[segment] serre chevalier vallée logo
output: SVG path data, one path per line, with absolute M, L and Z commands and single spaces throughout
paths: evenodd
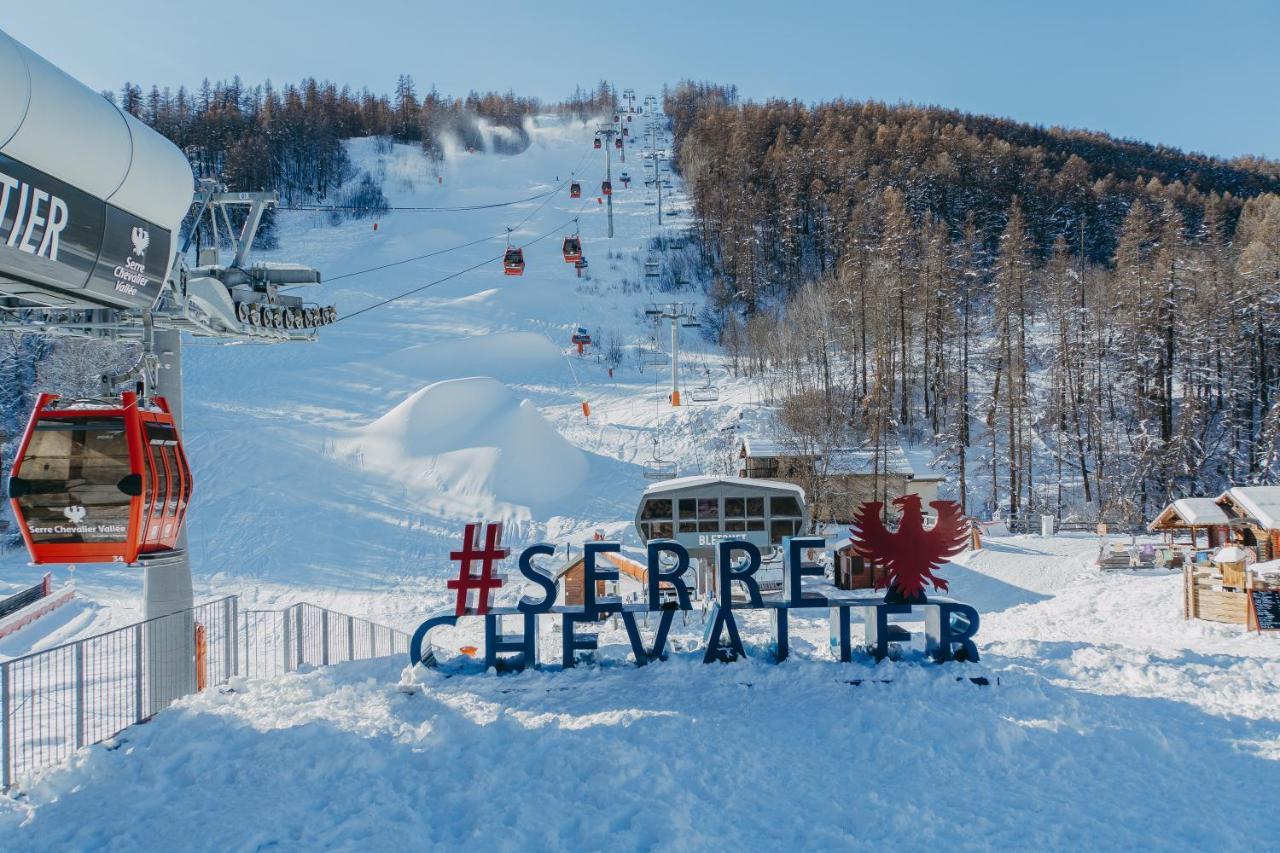
M 64 507 L 63 512 L 64 516 L 74 525 L 80 526 L 87 514 L 85 506 L 75 505 Z
M 132 228 L 131 239 L 133 245 L 134 253 L 137 257 L 144 257 L 150 242 L 148 229 L 138 226 Z

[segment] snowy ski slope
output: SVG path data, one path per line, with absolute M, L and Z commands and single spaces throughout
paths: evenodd
M 416 849 L 446 843 L 475 849 L 1262 849 L 1280 826 L 1271 804 L 1280 775 L 1280 639 L 1183 621 L 1178 577 L 1102 574 L 1088 567 L 1095 538 L 995 537 L 943 573 L 983 614 L 980 664 L 836 664 L 828 658 L 825 614 L 794 617 L 793 659 L 777 667 L 755 661 L 705 667 L 687 653 L 637 671 L 625 664 L 626 637 L 614 628 L 602 634 L 603 665 L 501 677 L 432 675 L 399 689 L 403 660 L 350 664 L 279 679 L 233 682 L 234 693 L 209 692 L 128 731 L 116 747 L 95 746 L 43 776 L 21 798 L 0 799 L 0 847 L 16 850 L 150 848 L 182 831 L 183 848 Z M 577 546 L 597 529 L 635 545 L 631 521 L 655 433 L 664 455 L 699 472 L 720 430 L 760 389 L 726 377 L 717 354 L 688 338 L 692 366 L 720 382 L 720 402 L 674 410 L 665 404 L 666 371 L 639 370 L 631 352 L 614 375 L 568 344 L 572 327 L 646 343 L 643 243 L 654 233 L 638 156 L 615 168 L 617 239 L 604 237 L 603 208 L 595 202 L 602 166 L 589 127 L 544 119 L 531 127 L 533 146 L 514 158 L 450 151 L 441 183 L 413 147 L 351 143 L 355 162 L 383 178 L 391 205 L 476 205 L 534 195 L 579 171 L 585 197 L 445 214 L 397 213 L 330 227 L 314 213 L 282 213 L 279 249 L 267 258 L 312 262 L 326 272 L 325 294 L 345 314 L 500 254 L 507 226 L 516 243 L 552 234 L 526 249 L 526 274 L 505 278 L 495 263 L 324 330 L 317 345 L 187 350 L 187 445 L 198 475 L 192 520 L 198 598 L 239 592 L 247 607 L 306 599 L 409 629 L 445 599 L 446 555 L 471 517 L 506 518 L 513 546 L 544 538 Z M 141 577 L 106 567 L 77 571 L 79 611 L 66 613 L 51 634 L 0 646 L 6 656 L 131 619 Z M 578 215 L 593 277 L 579 281 L 560 258 L 557 226 Z M 338 277 L 496 234 L 496 239 L 440 256 L 351 278 Z M 702 633 L 695 614 L 674 631 L 682 647 Z M 767 624 L 751 615 L 744 640 L 758 648 Z M 444 635 L 443 642 L 475 642 L 477 627 Z M 990 676 L 1000 685 L 981 689 L 956 676 Z M 625 167 L 637 181 L 622 191 L 616 172 Z

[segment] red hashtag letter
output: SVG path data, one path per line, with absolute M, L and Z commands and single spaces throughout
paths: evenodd
M 449 553 L 450 559 L 460 563 L 459 576 L 446 582 L 447 589 L 457 590 L 455 615 L 465 615 L 472 613 L 482 615 L 488 612 L 491 593 L 503 585 L 503 578 L 493 575 L 494 563 L 508 557 L 509 551 L 500 545 L 502 523 L 486 524 L 484 549 L 480 549 L 479 524 L 467 524 L 465 528 L 463 549 Z M 473 611 L 467 607 L 468 592 L 473 589 L 477 590 L 477 608 Z M 471 574 L 471 564 L 478 559 L 482 562 L 479 576 Z

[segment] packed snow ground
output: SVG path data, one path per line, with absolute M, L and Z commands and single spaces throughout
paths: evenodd
M 12 849 L 146 849 L 182 830 L 186 849 L 415 849 L 434 844 L 486 849 L 826 849 L 842 847 L 869 849 L 1254 849 L 1278 827 L 1271 807 L 1280 755 L 1280 656 L 1275 639 L 1180 619 L 1177 576 L 1103 575 L 1085 565 L 1096 545 L 1090 538 L 1002 538 L 948 570 L 958 596 L 983 610 L 982 662 L 938 667 L 913 661 L 841 664 L 829 659 L 824 618 L 799 619 L 794 658 L 777 666 L 759 659 L 706 667 L 690 652 L 637 670 L 621 661 L 625 639 L 606 630 L 601 665 L 507 676 L 425 673 L 405 693 L 401 659 L 344 665 L 273 680 L 236 680 L 229 689 L 195 696 L 110 745 L 88 749 L 0 807 L 0 829 Z M 752 617 L 744 637 L 754 653 L 765 642 L 765 623 Z M 957 676 L 984 675 L 999 684 L 980 688 Z
M 981 662 L 940 667 L 909 661 L 839 664 L 830 659 L 825 613 L 795 620 L 792 660 L 704 667 L 692 651 L 638 670 L 627 664 L 624 632 L 605 626 L 598 666 L 506 676 L 424 674 L 404 692 L 402 659 L 345 665 L 203 693 L 46 773 L 0 803 L 0 848 L 17 850 L 182 847 L 190 849 L 415 849 L 434 843 L 480 848 L 895 848 L 1256 849 L 1280 827 L 1271 803 L 1280 777 L 1280 639 L 1181 618 L 1178 575 L 1103 574 L 1087 566 L 1098 545 L 1094 537 L 996 537 L 944 570 L 955 596 L 982 611 Z M 572 327 L 648 344 L 642 307 L 652 299 L 698 300 L 697 293 L 649 294 L 640 268 L 653 219 L 634 148 L 615 170 L 617 239 L 608 242 L 595 194 L 602 170 L 587 127 L 545 120 L 532 128 L 533 147 L 515 158 L 450 151 L 440 181 L 416 149 L 352 143 L 356 164 L 382 177 L 392 205 L 483 204 L 537 193 L 578 170 L 585 196 L 456 214 L 399 213 L 330 227 L 311 214 L 282 213 L 278 259 L 315 263 L 331 278 L 517 228 L 518 244 L 578 215 L 593 277 L 579 281 L 559 256 L 559 232 L 527 249 L 524 277 L 502 277 L 495 264 L 322 331 L 316 346 L 188 348 L 186 437 L 198 480 L 191 534 L 199 599 L 232 592 L 256 608 L 309 600 L 407 629 L 447 600 L 444 582 L 464 520 L 504 516 L 512 546 L 543 539 L 577 548 L 598 529 L 636 545 L 631 523 L 654 435 L 684 474 L 703 470 L 720 430 L 761 395 L 751 383 L 729 378 L 709 345 L 686 337 L 693 373 L 709 370 L 721 390 L 720 402 L 674 410 L 665 404 L 666 370 L 639 369 L 632 349 L 611 378 L 604 364 L 569 354 Z M 129 569 L 86 567 L 76 573 L 83 600 L 0 645 L 8 657 L 136 618 L 141 578 Z M 494 256 L 501 239 L 323 286 L 343 315 Z M 692 647 L 702 628 L 697 612 L 675 622 L 679 648 Z M 766 639 L 765 620 L 749 615 L 744 637 L 756 655 Z M 4 580 L 26 586 L 42 572 L 11 559 Z M 478 639 L 473 624 L 440 636 L 449 648 Z M 545 620 L 544 656 L 559 647 Z M 978 688 L 963 675 L 984 675 L 999 684 Z M 627 192 L 616 179 L 623 167 L 636 179 Z

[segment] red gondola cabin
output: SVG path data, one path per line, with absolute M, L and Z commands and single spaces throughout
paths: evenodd
M 576 199 L 581 197 L 581 187 L 579 182 L 575 181 L 570 184 L 570 198 Z
M 574 263 L 582 258 L 582 249 L 580 237 L 577 235 L 569 235 L 564 237 L 562 248 L 563 257 L 566 263 Z
M 600 138 L 596 137 L 594 140 L 594 148 L 598 150 L 602 148 L 602 143 Z
M 509 247 L 505 253 L 503 262 L 505 275 L 516 276 L 522 275 L 525 267 L 525 262 L 523 258 L 523 253 L 521 248 Z
M 612 191 L 611 181 L 606 180 L 602 182 L 601 191 L 603 196 L 607 196 L 611 195 Z
M 163 397 L 144 408 L 134 393 L 125 392 L 118 406 L 78 403 L 58 408 L 56 395 L 40 394 L 11 471 L 9 491 L 13 510 L 33 563 L 133 563 L 142 554 L 161 554 L 175 548 L 192 492 L 192 477 L 175 424 Z

